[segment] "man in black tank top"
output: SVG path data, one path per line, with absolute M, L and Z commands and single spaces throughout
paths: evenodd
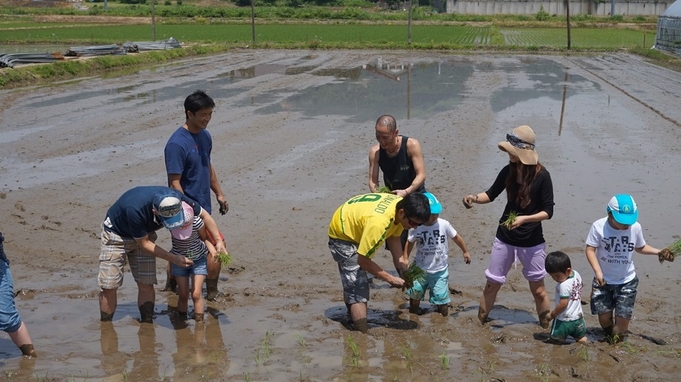
M 375 126 L 377 143 L 369 150 L 369 189 L 374 193 L 379 187 L 379 168 L 383 173 L 384 184 L 395 194 L 402 197 L 413 192 L 425 192 L 425 183 L 426 175 L 422 152 L 420 144 L 416 139 L 400 135 L 397 129 L 395 118 L 388 115 L 382 115 L 376 122 Z

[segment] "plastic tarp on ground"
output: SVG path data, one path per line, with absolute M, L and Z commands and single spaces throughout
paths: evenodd
M 666 9 L 658 19 L 657 34 L 655 44 L 656 49 L 668 51 L 681 56 L 681 0 L 676 0 L 673 4 Z
M 18 53 L 4 54 L 0 51 L 0 68 L 7 67 L 11 68 L 17 64 L 40 63 L 49 63 L 58 60 L 63 60 L 64 56 L 69 57 L 80 57 L 110 55 L 124 55 L 128 53 L 134 53 L 155 50 L 165 50 L 179 48 L 183 46 L 175 39 L 171 37 L 170 39 L 153 42 L 127 42 L 121 46 L 116 44 L 107 45 L 85 46 L 78 46 L 69 48 L 63 55 L 60 53 Z

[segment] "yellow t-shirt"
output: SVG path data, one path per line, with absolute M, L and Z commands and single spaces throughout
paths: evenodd
M 393 194 L 381 193 L 371 193 L 356 196 L 347 201 L 336 210 L 330 223 L 327 235 L 332 238 L 352 242 L 358 246 L 358 254 L 371 258 L 375 252 L 389 236 L 398 236 L 403 232 L 402 224 L 395 224 L 396 205 L 402 198 Z

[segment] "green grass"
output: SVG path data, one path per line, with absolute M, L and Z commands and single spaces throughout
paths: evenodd
M 256 26 L 256 42 L 276 47 L 285 46 L 300 48 L 300 44 L 311 44 L 318 48 L 407 47 L 407 29 L 405 25 L 313 24 L 265 24 Z M 412 44 L 413 48 L 436 49 L 453 49 L 489 47 L 539 47 L 559 49 L 567 47 L 567 37 L 565 28 L 502 28 L 490 26 L 475 27 L 462 25 L 418 25 L 412 27 Z M 32 28 L 28 22 L 20 29 L 11 28 L 0 22 L 0 43 L 33 43 L 103 44 L 122 43 L 129 41 L 152 41 L 152 25 L 79 25 L 67 24 L 58 26 L 47 24 Z M 156 40 L 162 40 L 173 37 L 183 42 L 252 44 L 252 30 L 250 24 L 156 24 Z M 639 30 L 588 28 L 572 28 L 572 47 L 576 48 L 608 50 L 643 46 L 644 32 Z M 654 33 L 647 33 L 646 48 L 654 43 Z

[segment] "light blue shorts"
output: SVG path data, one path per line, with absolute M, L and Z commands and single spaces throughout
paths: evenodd
M 414 285 L 405 292 L 411 300 L 423 300 L 425 296 L 426 291 L 429 291 L 429 303 L 433 305 L 440 305 L 449 304 L 451 300 L 449 296 L 448 277 L 448 268 L 442 271 L 434 273 L 428 273 L 424 282 L 422 283 L 416 280 L 414 281 Z

